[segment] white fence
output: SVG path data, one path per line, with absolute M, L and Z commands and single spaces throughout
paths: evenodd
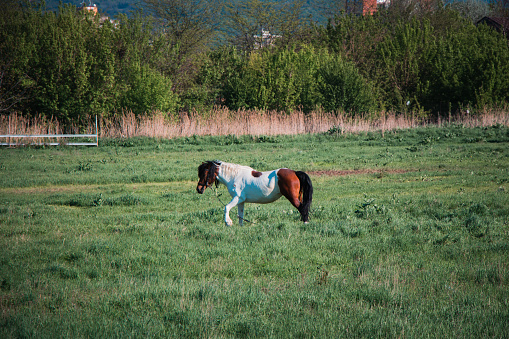
M 29 145 L 42 145 L 55 146 L 59 145 L 80 146 L 94 146 L 98 147 L 98 123 L 96 115 L 95 124 L 95 134 L 52 134 L 30 135 L 14 134 L 0 135 L 0 140 L 5 139 L 7 140 L 5 142 L 1 141 L 0 146 L 22 146 L 28 144 L 22 141 L 29 140 Z M 94 138 L 96 142 L 74 142 L 76 141 L 68 142 L 64 141 L 53 142 L 45 140 L 41 140 L 41 142 L 38 142 L 33 139 L 45 139 L 52 140 L 61 138 L 71 138 L 75 139 L 84 138 Z

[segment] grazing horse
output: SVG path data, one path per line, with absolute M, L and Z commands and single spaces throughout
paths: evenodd
M 293 206 L 297 208 L 301 215 L 301 220 L 308 223 L 309 210 L 312 200 L 313 189 L 311 181 L 309 177 L 306 173 L 299 171 L 295 171 L 285 168 L 262 172 L 257 171 L 250 167 L 218 161 L 204 161 L 198 168 L 199 181 L 196 189 L 199 194 L 202 194 L 206 188 L 214 184 L 222 183 L 227 187 L 232 199 L 225 207 L 225 213 L 224 220 L 227 226 L 232 226 L 232 221 L 229 215 L 230 210 L 237 205 L 238 209 L 239 224 L 243 225 L 244 207 L 244 203 L 270 203 L 275 201 L 283 195 L 288 199 Z

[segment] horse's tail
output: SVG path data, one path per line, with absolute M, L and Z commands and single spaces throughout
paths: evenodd
M 311 180 L 309 176 L 305 172 L 299 171 L 295 172 L 300 182 L 300 193 L 302 196 L 302 202 L 298 209 L 301 215 L 302 221 L 307 222 L 309 215 L 309 210 L 312 202 L 313 188 Z

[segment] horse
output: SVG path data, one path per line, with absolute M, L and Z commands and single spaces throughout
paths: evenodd
M 238 212 L 239 224 L 242 226 L 244 219 L 244 203 L 258 203 L 262 204 L 274 202 L 284 195 L 290 202 L 300 213 L 302 222 L 308 223 L 310 205 L 312 201 L 313 189 L 312 183 L 310 178 L 305 172 L 292 170 L 287 168 L 281 168 L 274 170 L 262 172 L 257 171 L 250 167 L 215 160 L 203 162 L 198 168 L 198 172 L 199 180 L 196 189 L 199 194 L 203 194 L 206 188 L 214 184 L 217 186 L 220 183 L 226 186 L 232 199 L 225 207 L 224 221 L 227 226 L 231 226 L 233 223 L 228 214 L 233 207 L 238 206 Z

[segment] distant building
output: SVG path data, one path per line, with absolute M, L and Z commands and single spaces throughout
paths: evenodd
M 373 15 L 373 13 L 375 13 L 377 9 L 377 0 L 363 0 L 362 5 L 362 14 L 365 15 Z
M 345 0 L 345 11 L 347 14 L 368 15 L 372 15 L 381 7 L 385 7 L 390 4 L 390 0 Z
M 507 17 L 484 17 L 476 23 L 476 27 L 477 26 L 481 24 L 485 24 L 491 27 L 497 31 L 504 34 L 509 40 L 509 18 Z
M 98 9 L 96 5 L 91 3 L 88 6 L 84 1 L 80 7 L 78 7 L 78 10 L 87 11 L 91 12 L 95 15 L 99 14 L 98 13 Z
M 94 16 L 99 14 L 98 12 L 98 8 L 95 4 L 89 3 L 89 5 L 87 5 L 84 1 L 81 6 L 76 9 L 79 11 L 85 11 L 93 13 Z M 115 26 L 117 25 L 116 21 L 109 18 L 108 16 L 102 15 L 99 20 L 99 21 L 102 25 L 105 21 L 109 21 L 111 23 Z
M 253 36 L 254 40 L 254 49 L 259 49 L 268 46 L 274 45 L 276 39 L 281 38 L 281 35 L 277 35 L 271 34 L 268 30 L 266 31 L 262 29 L 261 31 L 262 35 L 255 35 Z
M 390 5 L 391 1 L 392 0 L 377 0 L 377 8 L 386 7 Z

